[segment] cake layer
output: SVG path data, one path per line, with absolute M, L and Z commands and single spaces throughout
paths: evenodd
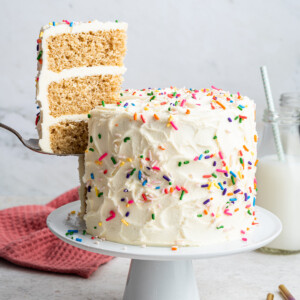
M 70 69 L 70 68 L 87 66 L 87 67 L 104 65 L 119 66 L 123 66 L 123 59 L 126 52 L 126 46 L 125 42 L 126 38 L 126 32 L 123 30 L 107 30 L 109 31 L 104 31 L 73 33 L 56 35 L 48 37 L 47 42 L 48 64 L 48 69 L 54 72 L 60 72 L 64 69 Z
M 38 69 L 42 68 L 58 73 L 64 70 L 78 67 L 107 66 L 122 66 L 126 50 L 126 36 L 127 24 L 122 22 L 107 22 L 103 23 L 96 20 L 91 22 L 52 22 L 48 25 L 42 27 L 38 41 Z
M 85 175 L 83 179 L 87 192 L 85 221 L 88 233 L 108 240 L 127 244 L 167 246 L 172 245 L 189 245 L 197 246 L 241 238 L 246 241 L 246 235 L 256 224 L 254 207 L 255 203 L 256 136 L 255 121 L 255 103 L 248 98 L 216 89 L 192 90 L 170 88 L 165 90 L 132 90 L 122 93 L 122 105 L 111 104 L 93 109 L 89 121 L 89 140 L 88 151 L 85 156 Z
M 90 110 L 98 105 L 101 105 L 102 101 L 106 103 L 115 103 L 119 98 L 119 88 L 122 82 L 122 75 L 93 75 L 95 76 L 77 77 L 62 80 L 58 82 L 51 82 L 48 87 L 48 94 L 49 112 L 51 116 L 58 117 L 62 115 L 77 114 L 88 114 Z
M 49 126 L 49 134 L 50 146 L 53 152 L 60 154 L 65 154 L 84 153 L 87 147 L 88 142 L 88 126 L 86 121 L 78 121 L 78 122 L 70 120 L 66 120 Z

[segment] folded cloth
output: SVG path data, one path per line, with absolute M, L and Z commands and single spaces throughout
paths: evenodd
M 114 258 L 109 256 L 94 253 L 83 250 L 70 245 L 58 239 L 55 235 L 51 233 L 46 224 L 47 217 L 52 211 L 61 206 L 70 202 L 78 200 L 78 189 L 75 188 L 61 195 L 45 205 L 31 205 L 15 207 L 0 211 L 0 257 L 20 266 L 51 272 L 74 274 L 87 278 L 101 265 Z

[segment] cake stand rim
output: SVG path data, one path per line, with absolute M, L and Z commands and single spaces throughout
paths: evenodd
M 248 242 L 242 242 L 241 240 L 229 241 L 206 246 L 194 247 L 178 247 L 178 251 L 172 251 L 170 247 L 148 246 L 144 248 L 140 246 L 124 244 L 107 241 L 99 241 L 99 245 L 94 242 L 98 240 L 92 240 L 88 234 L 83 234 L 79 232 L 73 235 L 74 239 L 66 236 L 67 229 L 71 229 L 75 230 L 76 228 L 71 228 L 66 224 L 67 216 L 70 211 L 79 210 L 80 200 L 78 200 L 64 205 L 56 209 L 49 214 L 47 218 L 47 225 L 50 231 L 60 239 L 69 244 L 78 248 L 92 252 L 106 255 L 127 258 L 145 260 L 180 260 L 199 259 L 231 255 L 251 251 L 264 246 L 269 243 L 279 235 L 282 229 L 282 225 L 280 219 L 275 215 L 262 207 L 256 206 L 256 213 L 260 223 L 255 230 L 253 234 L 248 235 Z M 272 227 L 263 227 L 262 224 L 272 224 Z M 83 228 L 78 226 L 77 230 L 83 230 Z M 82 239 L 82 241 L 76 241 L 76 238 Z

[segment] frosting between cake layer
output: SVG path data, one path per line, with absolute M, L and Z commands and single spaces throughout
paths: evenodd
M 192 91 L 183 89 L 168 89 L 164 90 L 132 90 L 123 93 L 121 106 L 111 104 L 92 110 L 89 125 L 90 143 L 85 158 L 85 172 L 84 181 L 87 188 L 86 213 L 84 217 L 88 232 L 95 236 L 121 243 L 155 245 L 201 245 L 220 242 L 230 239 L 244 238 L 244 234 L 254 225 L 256 143 L 254 138 L 256 134 L 255 123 L 255 103 L 248 98 L 217 90 Z

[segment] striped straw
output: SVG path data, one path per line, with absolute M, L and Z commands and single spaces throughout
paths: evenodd
M 267 104 L 267 105 L 269 112 L 274 113 L 275 111 L 274 101 L 272 95 L 266 66 L 261 66 L 263 67 L 260 67 L 261 74 L 264 86 L 265 93 Z M 276 122 L 272 122 L 272 128 L 276 149 L 278 158 L 280 161 L 284 161 L 285 159 L 283 148 L 280 136 L 279 128 L 277 123 Z

